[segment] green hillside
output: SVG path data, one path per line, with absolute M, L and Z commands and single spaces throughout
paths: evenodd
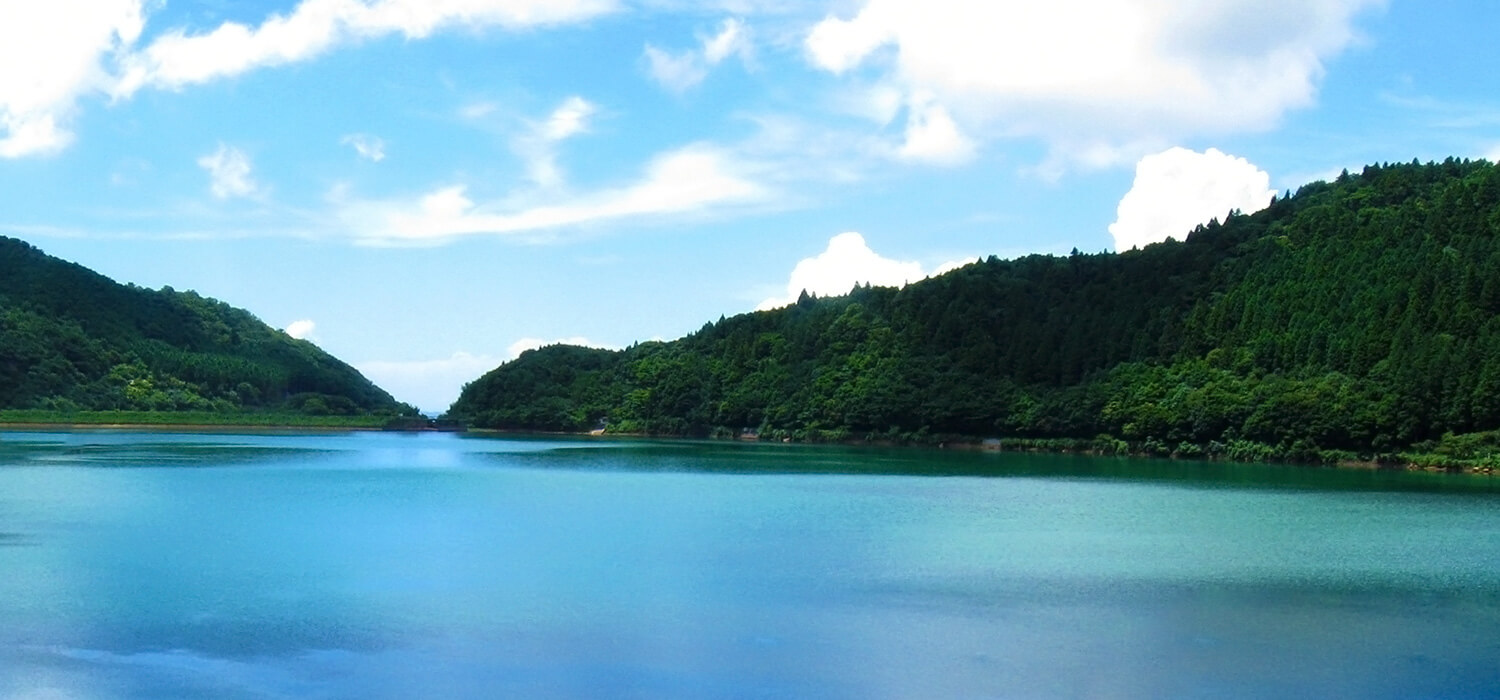
M 369 415 L 413 412 L 350 367 L 306 341 L 294 339 L 260 321 L 248 312 L 190 292 L 145 289 L 117 283 L 79 265 L 53 258 L 25 242 L 0 236 L 0 409 L 38 409 L 56 411 L 288 412 L 309 415 Z
M 1500 170 L 1488 162 L 1449 160 L 1444 163 L 1373 166 L 1330 183 L 1316 182 L 1252 215 L 1232 214 L 1171 241 L 1128 252 L 984 260 L 901 289 L 861 287 L 837 298 L 803 298 L 788 308 L 721 319 L 678 341 L 642 344 L 617 352 L 556 346 L 524 354 L 469 385 L 449 412 L 482 427 L 578 431 L 606 423 L 611 430 L 681 435 L 740 434 L 811 439 L 882 438 L 938 441 L 960 436 L 1088 440 L 1090 445 L 1182 454 L 1222 454 L 1242 458 L 1308 458 L 1321 454 L 1375 454 L 1410 448 L 1445 436 L 1500 429 Z

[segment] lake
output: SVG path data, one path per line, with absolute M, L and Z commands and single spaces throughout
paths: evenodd
M 447 434 L 211 435 L 107 432 L 0 433 L 0 698 L 825 698 L 1494 697 L 1500 693 L 1500 489 L 1487 477 L 1039 455 L 764 444 L 493 438 Z

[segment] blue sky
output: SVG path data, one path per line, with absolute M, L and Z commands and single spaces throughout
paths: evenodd
M 683 336 L 711 320 L 781 303 L 801 289 L 840 294 L 858 280 L 897 285 L 981 256 L 1123 249 L 1176 235 L 1232 208 L 1254 210 L 1276 192 L 1371 162 L 1500 157 L 1500 4 L 1471 1 L 1289 0 L 996 2 L 573 0 L 61 0 L 0 3 L 0 231 L 127 283 L 195 290 L 241 307 L 348 360 L 401 399 L 440 412 L 463 384 L 529 346 L 564 340 L 607 347 Z

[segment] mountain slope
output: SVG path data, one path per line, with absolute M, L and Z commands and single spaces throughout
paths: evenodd
M 553 347 L 527 353 L 470 384 L 449 412 L 481 426 L 524 429 L 585 429 L 604 421 L 614 430 L 675 434 L 739 433 L 816 438 L 883 436 L 913 439 L 960 435 L 1127 440 L 1163 451 L 1224 450 L 1229 445 L 1271 446 L 1281 456 L 1321 449 L 1385 452 L 1444 435 L 1500 428 L 1500 173 L 1492 163 L 1449 160 L 1442 163 L 1374 166 L 1330 183 L 1314 183 L 1252 215 L 1233 214 L 1172 241 L 1129 252 L 984 260 L 902 289 L 860 287 L 842 298 L 804 298 L 788 308 L 722 319 L 676 342 L 643 344 L 618 352 Z
M 62 410 L 271 410 L 321 414 L 401 413 L 411 411 L 350 367 L 306 341 L 293 339 L 259 321 L 248 312 L 191 292 L 155 291 L 118 283 L 76 264 L 56 259 L 21 241 L 0 236 L 0 408 L 38 408 Z

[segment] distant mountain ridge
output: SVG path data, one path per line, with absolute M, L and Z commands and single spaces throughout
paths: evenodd
M 1366 455 L 1411 446 L 1450 434 L 1500 430 L 1500 170 L 1488 162 L 1450 159 L 1441 163 L 1380 165 L 1307 186 L 1251 215 L 1232 213 L 1171 241 L 1126 252 L 984 260 L 901 289 L 861 286 L 845 296 L 819 299 L 806 295 L 788 308 L 721 319 L 680 340 L 611 351 L 555 346 L 526 353 L 468 385 L 449 413 L 481 427 L 535 430 L 608 430 L 680 435 L 741 434 L 812 439 L 884 438 L 935 442 L 960 436 L 1082 439 L 1104 446 L 1127 444 L 1159 453 L 1294 457 L 1330 450 Z
M 175 411 L 285 411 L 316 415 L 395 414 L 415 412 L 363 377 L 358 371 L 306 341 L 294 339 L 258 320 L 252 313 L 191 292 L 149 289 L 119 284 L 78 264 L 57 259 L 20 240 L 0 236 L 0 409 Z

